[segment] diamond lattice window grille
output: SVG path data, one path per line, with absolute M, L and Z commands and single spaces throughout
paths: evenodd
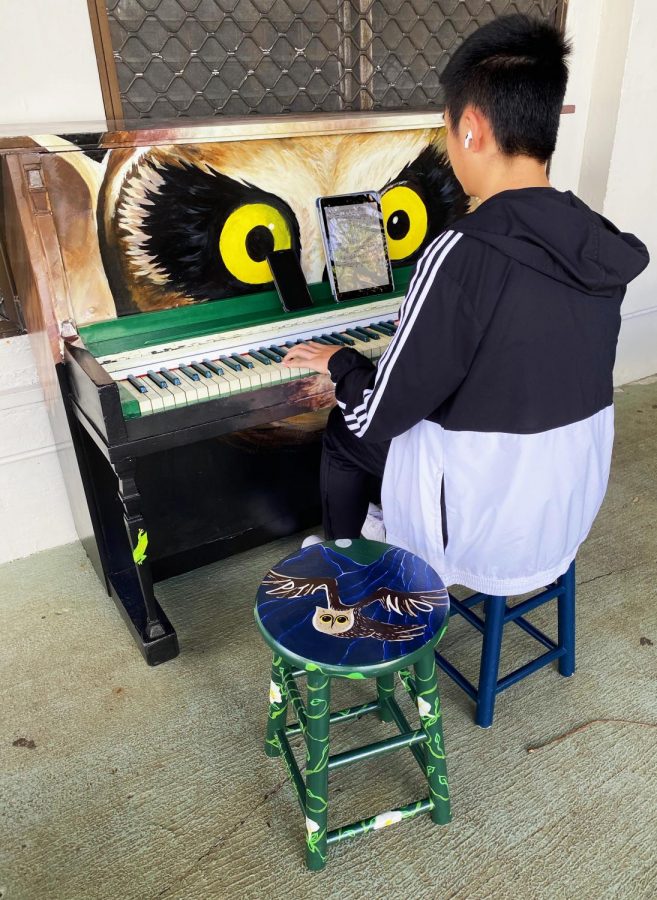
M 565 0 L 337 0 L 106 0 L 112 44 L 125 118 L 164 118 L 261 113 L 373 110 L 434 107 L 443 103 L 438 76 L 459 43 L 478 27 L 496 16 L 519 12 L 558 22 Z

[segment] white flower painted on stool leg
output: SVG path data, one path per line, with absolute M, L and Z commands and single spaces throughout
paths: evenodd
M 306 828 L 308 836 L 309 836 L 318 831 L 320 827 L 318 823 L 311 819 L 306 816 Z
M 430 704 L 422 697 L 418 696 L 417 701 L 417 705 L 420 717 L 423 718 L 429 718 L 432 714 L 432 708 Z
M 269 700 L 270 704 L 280 704 L 282 701 L 282 697 L 280 688 L 274 681 L 270 681 L 269 696 Z
M 376 830 L 392 825 L 401 821 L 403 817 L 402 812 L 398 810 L 393 810 L 379 814 L 374 818 L 373 827 Z

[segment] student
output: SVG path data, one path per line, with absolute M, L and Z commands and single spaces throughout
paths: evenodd
M 411 550 L 430 563 L 446 581 L 495 595 L 519 594 L 549 584 L 566 570 L 591 527 L 606 492 L 613 439 L 612 372 L 620 323 L 620 307 L 627 285 L 649 263 L 645 245 L 595 213 L 571 193 L 551 188 L 545 166 L 554 150 L 567 79 L 568 46 L 556 28 L 520 15 L 499 18 L 479 29 L 458 48 L 443 73 L 447 154 L 464 191 L 481 203 L 430 244 L 419 261 L 401 309 L 399 329 L 377 368 L 355 351 L 308 344 L 291 349 L 284 362 L 330 373 L 338 398 L 326 430 L 320 474 L 326 539 L 359 537 L 373 480 L 383 478 L 382 499 L 387 541 Z

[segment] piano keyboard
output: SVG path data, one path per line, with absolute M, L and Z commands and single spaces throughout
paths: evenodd
M 162 346 L 125 353 L 110 359 L 99 359 L 100 363 L 118 384 L 123 412 L 126 418 L 138 417 L 286 382 L 313 374 L 311 369 L 299 367 L 289 368 L 281 364 L 290 347 L 305 340 L 316 340 L 324 344 L 339 347 L 351 347 L 372 360 L 378 359 L 389 345 L 396 327 L 390 314 L 391 300 L 360 309 L 367 316 L 344 322 L 344 310 L 339 328 L 330 321 L 335 315 L 307 316 L 296 322 L 303 330 L 291 331 L 289 321 L 270 327 L 244 329 L 239 335 L 239 342 L 232 342 L 230 334 L 186 342 L 176 347 Z M 396 317 L 399 301 L 392 305 L 392 313 Z M 372 313 L 381 313 L 385 318 L 372 318 Z M 287 325 L 287 333 L 281 334 L 281 324 Z M 271 330 L 276 332 L 272 341 Z

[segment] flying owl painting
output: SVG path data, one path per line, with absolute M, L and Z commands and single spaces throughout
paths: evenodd
M 49 147 L 68 151 L 49 154 L 49 191 L 53 202 L 72 301 L 72 316 L 79 325 L 124 315 L 235 297 L 272 288 L 272 275 L 265 257 L 271 250 L 291 248 L 298 254 L 308 283 L 326 280 L 325 262 L 315 202 L 319 196 L 379 190 L 392 267 L 413 265 L 431 239 L 468 210 L 469 201 L 455 178 L 444 153 L 444 129 L 439 127 L 377 132 L 263 138 L 255 140 L 117 147 L 107 150 L 75 151 L 66 140 L 47 135 Z
M 449 607 L 448 594 L 437 574 L 422 560 L 405 550 L 376 542 L 342 540 L 312 546 L 289 556 L 267 573 L 258 592 L 257 614 L 262 624 L 275 640 L 300 657 L 328 664 L 366 665 L 397 658 L 420 647 L 444 625 Z
M 405 614 L 415 617 L 421 612 L 431 612 L 434 608 L 445 604 L 446 592 L 444 588 L 427 591 L 412 592 L 392 590 L 387 587 L 380 587 L 374 593 L 351 605 L 344 604 L 340 599 L 337 578 L 308 578 L 287 576 L 271 570 L 263 581 L 269 596 L 296 598 L 310 596 L 322 591 L 326 596 L 328 608 L 317 606 L 312 621 L 313 627 L 318 631 L 340 638 L 372 637 L 381 640 L 411 640 L 422 635 L 425 629 L 425 623 L 407 626 L 402 624 L 381 622 L 368 617 L 361 611 L 375 602 L 381 604 L 386 611 L 395 612 L 401 616 Z

